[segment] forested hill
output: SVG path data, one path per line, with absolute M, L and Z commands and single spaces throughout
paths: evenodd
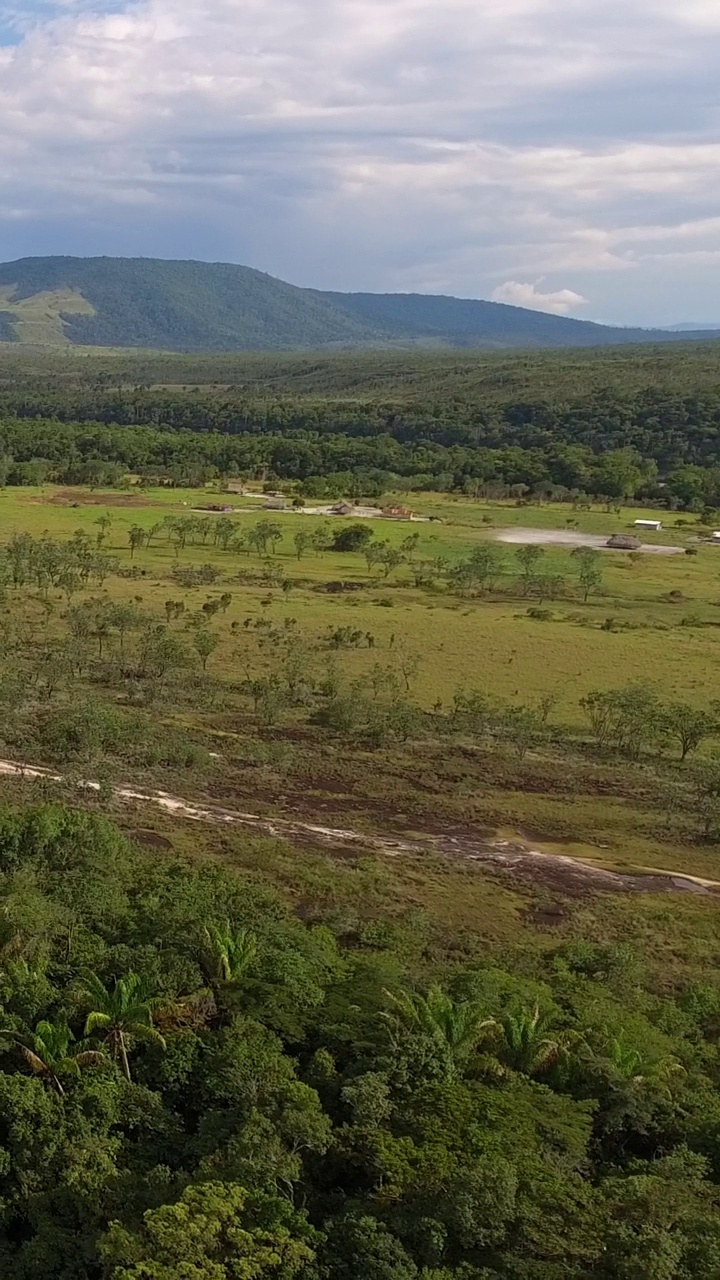
M 269 351 L 402 346 L 473 348 L 587 347 L 707 338 L 709 334 L 614 328 L 486 301 L 414 294 L 333 293 L 298 288 L 251 268 L 230 264 L 150 259 L 47 257 L 0 264 L 0 341 L 47 348 L 77 345 L 188 351 Z

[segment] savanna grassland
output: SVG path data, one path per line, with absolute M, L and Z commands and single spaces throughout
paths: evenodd
M 60 678 L 43 716 L 64 716 L 80 690 L 101 721 L 104 708 L 126 708 L 198 748 L 205 767 L 158 761 L 154 781 L 241 809 L 250 801 L 272 813 L 285 807 L 356 822 L 370 831 L 419 830 L 431 817 L 570 843 L 608 865 L 668 867 L 713 878 L 717 865 L 714 846 L 696 842 L 693 819 L 664 811 L 666 778 L 683 785 L 692 768 L 670 730 L 658 725 L 652 742 L 637 728 L 638 744 L 595 743 L 586 698 L 594 693 L 629 688 L 660 704 L 685 705 L 701 717 L 712 703 L 720 602 L 720 549 L 698 540 L 697 521 L 679 516 L 648 540 L 692 550 L 692 554 L 588 552 L 598 576 L 586 594 L 580 575 L 583 560 L 568 547 L 540 547 L 531 578 L 523 580 L 522 546 L 498 542 L 504 531 L 523 527 L 607 535 L 652 512 L 638 508 L 579 511 L 569 518 L 563 505 L 526 506 L 429 496 L 414 504 L 432 523 L 265 511 L 259 493 L 244 497 L 192 490 L 96 491 L 50 487 L 6 489 L 0 503 L 0 536 L 12 546 L 30 536 L 27 582 L 5 587 L 8 646 L 20 646 L 22 671 L 35 646 L 40 665 L 82 642 L 89 666 L 79 663 L 67 687 Z M 121 781 L 138 781 L 147 770 L 103 745 L 101 727 L 87 726 L 87 743 L 47 751 L 47 728 L 31 752 L 31 717 L 19 703 L 5 750 L 44 766 L 76 762 Z M 74 546 L 105 561 L 102 580 L 32 583 L 32 548 Z M 155 628 L 172 645 L 166 671 L 138 686 L 138 668 Z M 490 577 L 480 583 L 461 574 L 477 549 L 490 549 Z M 368 540 L 355 551 L 334 551 L 333 540 L 349 530 Z M 376 546 L 393 549 L 398 563 L 373 563 L 365 553 Z M 699 760 L 713 747 L 714 733 L 707 726 L 697 747 Z M 254 530 L 271 529 L 265 546 L 252 546 Z M 248 752 L 265 763 L 247 775 Z M 232 514 L 201 510 L 214 504 L 237 508 Z
M 225 358 L 8 355 L 0 399 L 0 1264 L 10 1280 L 718 1280 L 720 1264 L 720 694 L 716 691 L 720 633 L 719 403 L 713 348 L 680 351 L 499 357 Z M 328 514 L 338 498 L 373 508 L 406 507 L 417 520 Z M 610 550 L 598 544 L 654 517 L 664 528 L 640 534 L 644 549 Z

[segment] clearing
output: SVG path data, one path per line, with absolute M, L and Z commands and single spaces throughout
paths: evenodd
M 543 529 L 522 527 L 503 530 L 494 535 L 494 540 L 502 543 L 519 545 L 568 546 L 573 548 L 586 547 L 610 552 L 619 550 L 606 545 L 611 533 L 606 536 L 567 530 Z M 668 555 L 683 553 L 684 548 L 678 546 L 651 544 L 644 543 L 638 548 L 638 552 Z

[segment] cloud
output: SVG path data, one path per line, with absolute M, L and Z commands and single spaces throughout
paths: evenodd
M 301 283 L 340 288 L 419 289 L 485 296 L 507 289 L 531 291 L 522 304 L 563 312 L 582 305 L 629 320 L 654 319 L 660 277 L 671 321 L 704 305 L 696 290 L 718 288 L 715 267 L 691 281 L 682 273 L 682 255 L 713 255 L 720 244 L 720 135 L 715 109 L 720 23 L 713 0 L 611 0 L 592 9 L 585 0 L 314 0 L 73 0 L 31 0 L 0 11 L 0 224 L 5 256 L 26 252 L 136 252 L 243 260 Z M 543 289 L 517 281 L 543 279 Z
M 537 288 L 537 284 L 517 282 L 511 279 L 493 289 L 492 301 L 548 312 L 559 315 L 565 315 L 581 306 L 586 305 L 588 300 L 581 295 L 569 289 L 543 292 Z

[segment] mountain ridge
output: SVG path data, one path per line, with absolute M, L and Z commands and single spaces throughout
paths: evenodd
M 617 328 L 484 300 L 442 295 L 323 291 L 291 285 L 264 272 L 237 264 L 178 259 L 52 256 L 23 258 L 0 264 L 0 341 L 39 346 L 94 346 L 195 352 L 313 350 L 403 346 L 463 349 L 602 346 L 720 338 L 720 331 Z

